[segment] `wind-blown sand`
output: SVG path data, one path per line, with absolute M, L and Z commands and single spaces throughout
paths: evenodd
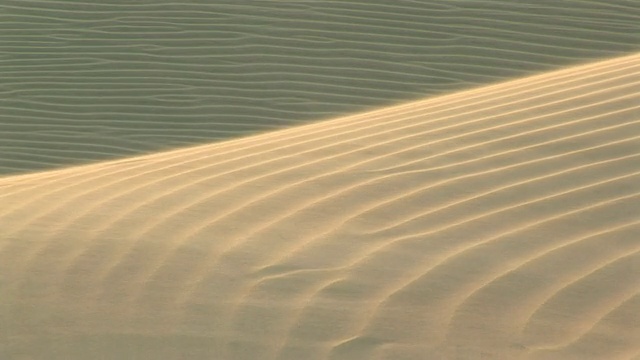
M 620 56 L 640 51 L 640 2 L 636 0 L 364 0 L 360 1 L 330 0 L 95 0 L 1 0 L 0 5 L 0 175 L 23 173 L 143 154 L 240 137 L 416 100 L 605 58 Z
M 0 359 L 412 359 L 640 359 L 640 53 L 360 114 L 225 142 L 59 170 L 0 178 Z

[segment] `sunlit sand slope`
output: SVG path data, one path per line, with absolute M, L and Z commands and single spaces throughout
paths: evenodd
M 136 0 L 4 0 L 0 2 L 0 174 L 26 172 L 146 153 L 247 135 L 450 92 L 568 66 L 640 51 L 640 2 L 636 0 L 442 0 L 414 1 L 396 0 L 338 1 Z
M 640 54 L 342 118 L 215 144 L 42 173 L 0 178 L 0 359 L 332 359 L 336 360 L 383 359 L 637 359 L 640 351 Z

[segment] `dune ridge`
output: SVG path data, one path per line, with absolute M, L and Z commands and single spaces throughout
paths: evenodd
M 0 9 L 0 174 L 29 172 L 140 154 L 248 135 L 451 92 L 586 62 L 640 51 L 640 7 L 636 1 L 610 0 L 503 1 L 499 0 L 388 1 L 217 1 L 213 3 L 191 0 L 177 2 L 151 1 L 3 0 Z
M 3 359 L 125 359 L 129 358 L 312 359 L 637 359 L 640 345 L 640 53 L 331 120 L 228 141 L 119 160 L 0 178 L 0 323 L 0 354 Z

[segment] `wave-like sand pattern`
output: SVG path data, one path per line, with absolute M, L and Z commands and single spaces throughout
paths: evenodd
M 5 359 L 344 359 L 636 359 L 640 350 L 640 60 L 637 54 L 342 118 L 209 145 L 60 170 L 0 178 L 0 324 L 0 358 Z
M 3 0 L 0 5 L 0 174 L 5 174 L 45 169 L 144 153 L 251 134 L 439 94 L 460 90 L 578 63 L 640 51 L 640 7 L 635 0 L 556 0 L 552 1 L 452 0 L 422 1 L 219 1 L 209 2 L 185 0 L 179 2 L 151 1 Z

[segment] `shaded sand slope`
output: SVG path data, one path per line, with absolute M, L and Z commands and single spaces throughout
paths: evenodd
M 526 0 L 333 1 L 146 0 L 142 1 L 118 0 L 89 1 L 67 0 L 4 0 L 0 2 L 0 174 L 25 172 L 134 155 L 262 132 L 314 120 L 334 118 L 346 114 L 491 83 L 566 66 L 640 51 L 640 2 L 635 0 Z
M 376 111 L 226 142 L 42 173 L 0 178 L 0 354 L 2 359 L 412 359 L 639 359 L 640 335 L 640 53 Z

